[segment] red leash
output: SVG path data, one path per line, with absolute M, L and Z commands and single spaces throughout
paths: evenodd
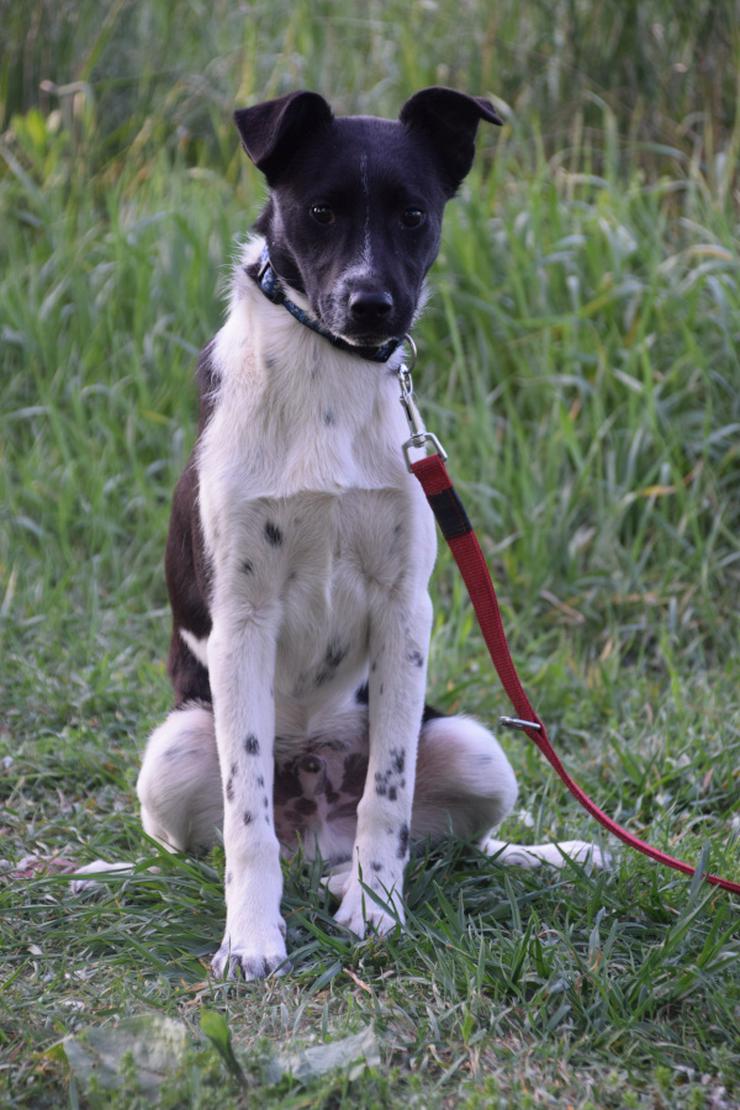
M 695 867 L 648 844 L 626 830 L 601 810 L 569 775 L 551 744 L 544 724 L 533 708 L 522 686 L 509 650 L 494 586 L 477 538 L 463 506 L 451 482 L 441 455 L 435 454 L 408 465 L 421 485 L 462 575 L 493 663 L 504 688 L 517 714 L 515 718 L 501 717 L 501 723 L 524 732 L 534 742 L 567 787 L 585 809 L 611 833 L 633 848 L 661 863 L 690 875 L 695 873 Z M 432 434 L 421 430 L 418 420 L 411 421 L 412 439 L 404 446 L 408 462 L 408 446 L 421 447 L 426 439 L 433 439 Z M 703 874 L 705 881 L 740 894 L 740 884 L 713 874 Z M 410 387 L 405 396 L 402 376 L 402 403 L 409 413 Z M 442 450 L 434 439 L 435 448 Z

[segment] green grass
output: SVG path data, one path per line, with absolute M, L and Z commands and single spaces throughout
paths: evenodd
M 663 0 L 621 4 L 283 3 L 269 5 L 130 3 L 10 4 L 0 65 L 0 322 L 3 404 L 0 422 L 1 856 L 9 862 L 0 886 L 0 1102 L 29 1106 L 111 1102 L 73 1083 L 55 1045 L 67 1034 L 155 1010 L 185 1021 L 193 1046 L 162 1095 L 163 1105 L 418 1106 L 730 1107 L 738 1099 L 736 902 L 623 849 L 612 874 L 506 872 L 468 846 L 447 844 L 412 859 L 408 872 L 409 927 L 403 935 L 357 944 L 335 928 L 315 870 L 296 861 L 286 869 L 286 907 L 294 974 L 273 984 L 228 988 L 207 981 L 206 960 L 220 940 L 222 859 L 162 858 L 137 825 L 133 790 L 139 750 L 170 702 L 164 664 L 169 624 L 161 563 L 171 492 L 194 435 L 193 356 L 218 326 L 232 246 L 259 209 L 263 187 L 240 153 L 229 120 L 230 107 L 302 85 L 321 89 L 342 109 L 393 113 L 413 89 L 438 80 L 502 98 L 508 126 L 481 134 L 476 168 L 449 211 L 431 305 L 417 331 L 421 362 L 414 377 L 428 423 L 440 435 L 498 581 L 507 625 L 526 684 L 569 766 L 602 807 L 659 847 L 737 878 L 738 333 L 740 328 L 736 158 L 740 141 L 731 4 L 700 2 L 675 17 Z M 442 553 L 434 578 L 436 623 L 429 677 L 433 701 L 493 720 L 506 709 L 449 557 Z M 505 826 L 513 840 L 599 835 L 526 741 L 503 737 L 520 780 L 523 812 Z M 382 1061 L 369 1070 L 274 1082 L 267 1066 L 277 1047 L 336 1039 L 372 1025 Z M 143 858 L 137 875 L 109 879 L 103 897 L 74 899 L 54 869 L 15 879 L 12 870 L 27 855 L 71 860 Z M 245 1093 L 199 1028 L 204 1009 L 224 1013 L 248 1087 Z M 132 1078 L 117 1104 L 136 1105 Z

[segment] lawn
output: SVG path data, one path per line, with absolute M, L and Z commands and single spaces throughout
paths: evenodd
M 731 2 L 702 0 L 678 10 L 666 0 L 554 2 L 274 0 L 270 3 L 26 0 L 5 8 L 0 63 L 0 635 L 2 639 L 0 751 L 0 1105 L 137 1106 L 145 1053 L 165 1045 L 166 1075 L 149 1076 L 163 1106 L 520 1106 L 729 1108 L 738 1105 L 738 900 L 617 846 L 610 873 L 506 871 L 465 843 L 419 849 L 407 869 L 409 925 L 401 935 L 358 943 L 332 923 L 333 906 L 314 867 L 296 860 L 286 867 L 286 914 L 294 971 L 283 980 L 226 986 L 208 979 L 208 957 L 221 941 L 223 858 L 164 857 L 140 832 L 132 790 L 143 743 L 170 703 L 164 663 L 169 632 L 162 560 L 171 491 L 195 436 L 194 357 L 220 323 L 230 258 L 261 206 L 263 186 L 239 149 L 230 110 L 303 85 L 323 92 L 338 110 L 392 115 L 415 89 L 438 82 L 494 97 L 506 126 L 481 132 L 475 169 L 449 210 L 429 307 L 418 327 L 417 393 L 427 420 L 450 451 L 450 469 L 481 535 L 524 681 L 567 765 L 601 806 L 639 836 L 706 869 L 740 879 L 737 662 L 740 267 L 738 260 L 738 35 Z M 430 667 L 430 701 L 492 722 L 507 709 L 450 558 L 442 553 L 433 580 L 436 619 Z M 520 810 L 503 830 L 514 841 L 601 836 L 525 738 L 502 737 L 521 782 Z M 72 897 L 67 870 L 95 858 L 141 860 L 135 875 L 108 877 L 100 895 Z M 120 1059 L 115 1093 L 86 1078 L 85 1060 L 95 1046 Z

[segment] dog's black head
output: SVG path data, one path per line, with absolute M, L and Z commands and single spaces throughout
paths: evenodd
M 357 345 L 374 344 L 407 333 L 417 308 L 426 274 L 438 252 L 443 208 L 471 167 L 478 121 L 501 122 L 488 101 L 434 86 L 417 93 L 406 102 L 397 121 L 368 117 L 334 117 L 328 103 L 317 93 L 299 92 L 234 113 L 246 153 L 264 174 L 271 189 L 270 199 L 256 226 L 267 238 L 273 268 L 288 284 L 304 293 L 316 315 L 328 329 Z

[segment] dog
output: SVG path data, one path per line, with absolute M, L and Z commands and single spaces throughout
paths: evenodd
M 426 301 L 426 276 L 439 250 L 443 211 L 471 167 L 478 123 L 502 123 L 488 100 L 433 86 L 407 99 L 397 120 L 335 116 L 323 96 L 302 90 L 234 113 L 242 146 L 268 183 L 268 200 L 234 268 L 227 319 L 199 359 L 200 413 L 197 442 L 174 494 L 165 563 L 173 622 L 168 667 L 174 689 L 175 707 L 148 740 L 137 785 L 144 831 L 172 851 L 205 851 L 224 835 L 226 930 L 211 965 L 216 976 L 258 979 L 287 969 L 280 858 L 298 849 L 329 864 L 328 887 L 341 900 L 335 920 L 361 938 L 369 929 L 381 934 L 404 922 L 403 873 L 413 841 L 453 835 L 478 838 L 484 852 L 523 866 L 562 865 L 565 856 L 599 862 L 598 848 L 580 841 L 523 848 L 492 839 L 491 831 L 511 812 L 518 794 L 514 772 L 493 734 L 471 717 L 444 715 L 423 704 L 432 615 L 428 584 L 435 558 L 435 525 L 423 494 L 405 465 L 400 446 L 408 436 L 397 388 L 402 344 Z

